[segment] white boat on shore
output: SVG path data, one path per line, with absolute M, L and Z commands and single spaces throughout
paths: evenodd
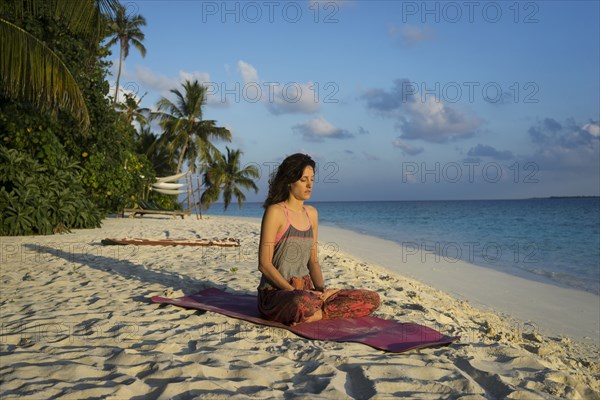
M 183 194 L 187 193 L 187 190 L 171 189 L 163 189 L 151 187 L 150 189 L 157 192 L 165 194 L 174 195 Z
M 167 182 L 175 182 L 183 178 L 187 173 L 188 172 L 184 172 L 182 173 L 170 176 L 164 177 L 160 177 L 156 179 L 157 184 L 158 183 Z
M 179 183 L 161 182 L 157 182 L 152 184 L 153 189 L 179 189 L 184 186 L 185 186 L 185 183 Z

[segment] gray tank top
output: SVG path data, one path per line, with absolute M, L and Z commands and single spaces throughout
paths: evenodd
M 283 204 L 284 210 L 287 220 L 287 225 L 283 232 L 276 237 L 273 258 L 273 264 L 285 279 L 289 281 L 293 277 L 301 277 L 309 274 L 308 263 L 313 245 L 313 233 L 312 226 L 306 207 L 303 208 L 309 220 L 309 227 L 305 230 L 298 229 L 291 224 L 287 207 Z M 262 275 L 258 289 L 271 289 L 278 287 Z

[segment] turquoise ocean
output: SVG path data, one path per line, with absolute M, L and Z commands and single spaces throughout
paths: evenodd
M 461 260 L 521 277 L 585 291 L 600 295 L 600 197 L 587 198 L 551 198 L 512 200 L 421 201 L 309 202 L 319 210 L 319 223 L 389 240 L 405 246 L 407 255 L 422 249 L 450 261 Z M 218 203 L 203 211 L 205 215 L 224 215 L 262 218 L 263 211 L 261 203 L 245 203 L 240 210 L 235 203 L 224 213 L 222 204 Z

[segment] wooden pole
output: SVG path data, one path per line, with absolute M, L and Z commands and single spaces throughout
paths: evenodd
M 189 212 L 191 213 L 191 207 L 190 200 L 191 202 L 190 195 L 190 186 L 189 182 L 191 181 L 191 176 L 189 179 L 188 176 L 190 176 L 190 172 L 188 170 L 188 174 L 186 174 L 187 191 L 187 195 L 188 211 Z
M 198 214 L 198 210 L 197 201 L 194 188 L 193 187 L 193 175 L 190 174 L 190 187 L 191 193 L 193 200 L 194 203 L 193 208 L 197 209 L 196 210 L 196 217 L 197 221 L 199 219 Z
M 198 190 L 198 207 L 200 218 L 201 220 L 202 218 L 202 213 L 201 194 L 201 184 L 200 177 L 199 174 L 197 178 Z

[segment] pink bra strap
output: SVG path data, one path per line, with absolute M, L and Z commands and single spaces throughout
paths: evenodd
M 289 227 L 291 225 L 291 221 L 289 216 L 289 212 L 285 203 L 286 202 L 283 202 L 284 212 L 286 216 L 287 222 L 287 227 Z M 305 212 L 309 222 L 309 227 L 313 226 L 309 215 L 306 206 L 302 206 Z
M 309 222 L 309 227 L 313 226 L 312 225 L 310 217 L 308 213 L 308 211 L 306 207 L 307 206 L 303 206 L 303 208 L 305 212 Z
M 286 203 L 283 203 L 284 211 L 285 214 L 287 219 L 287 224 L 285 228 L 283 231 L 276 235 L 275 242 L 276 245 L 281 239 L 285 233 L 289 228 L 291 226 L 291 222 L 289 217 L 288 210 L 285 204 Z
M 285 203 L 286 202 L 283 202 L 284 212 L 289 226 L 290 223 L 291 225 L 291 221 L 289 216 L 289 212 Z

